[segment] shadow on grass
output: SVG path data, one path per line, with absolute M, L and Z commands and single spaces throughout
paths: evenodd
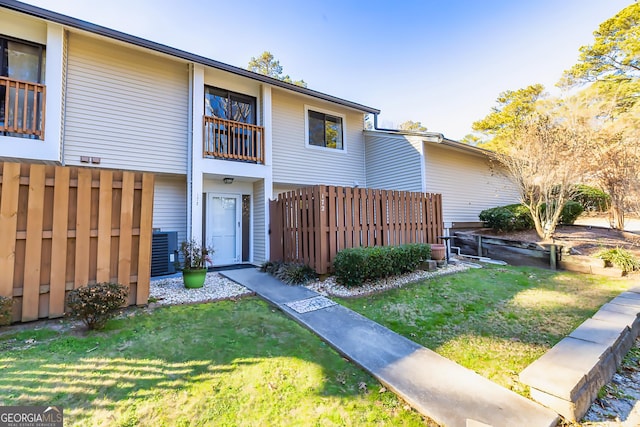
M 315 336 L 256 298 L 248 298 L 237 302 L 227 301 L 208 304 L 161 308 L 150 314 L 141 314 L 110 322 L 105 332 L 90 332 L 83 336 L 61 335 L 28 349 L 0 352 L 0 405 L 61 405 L 72 424 L 168 425 L 189 424 L 289 424 L 293 417 L 310 421 L 324 419 L 339 423 L 358 424 L 365 422 L 418 425 L 423 422 L 420 416 L 410 411 L 390 393 L 378 393 L 380 385 L 368 375 L 341 357 Z

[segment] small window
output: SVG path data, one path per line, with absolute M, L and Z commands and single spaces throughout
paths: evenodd
M 341 115 L 307 109 L 307 141 L 308 145 L 313 146 L 340 150 L 344 150 L 344 119 Z

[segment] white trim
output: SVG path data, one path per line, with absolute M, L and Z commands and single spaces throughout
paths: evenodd
M 314 150 L 320 150 L 324 152 L 339 153 L 347 154 L 347 124 L 346 115 L 341 113 L 305 104 L 304 107 L 304 117 L 305 139 L 305 147 Z M 323 147 L 313 145 L 309 143 L 309 118 L 308 114 L 309 110 L 341 118 L 342 120 L 342 149 Z
M 45 46 L 46 50 L 45 72 L 46 102 L 44 107 L 45 121 L 43 140 L 8 136 L 0 136 L 0 156 L 10 158 L 60 162 L 61 156 L 62 109 L 63 89 L 63 54 L 64 32 L 63 27 L 57 24 L 48 23 L 46 30 L 47 41 Z M 11 33 L 6 36 L 13 36 Z

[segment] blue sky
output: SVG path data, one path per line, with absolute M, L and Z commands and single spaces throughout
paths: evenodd
M 271 51 L 294 80 L 304 79 L 312 89 L 381 109 L 379 125 L 391 128 L 406 120 L 420 121 L 431 131 L 444 133 L 448 138 L 459 139 L 471 132 L 471 123 L 487 115 L 500 92 L 522 88 L 540 82 L 551 91 L 563 72 L 577 61 L 579 47 L 593 41 L 593 32 L 599 24 L 634 2 L 630 0 L 463 0 L 360 1 L 346 0 L 271 1 L 139 0 L 27 0 L 28 3 L 198 54 L 236 66 L 245 67 L 251 58 L 266 50 Z

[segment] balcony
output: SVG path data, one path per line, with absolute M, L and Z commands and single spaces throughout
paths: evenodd
M 244 123 L 221 119 L 216 117 L 204 116 L 204 137 L 203 156 L 220 159 L 248 162 L 253 163 L 264 164 L 264 128 L 260 126 Z
M 30 137 L 44 140 L 45 96 L 45 85 L 36 83 L 17 80 L 5 77 L 0 77 L 0 132 L 4 135 Z

